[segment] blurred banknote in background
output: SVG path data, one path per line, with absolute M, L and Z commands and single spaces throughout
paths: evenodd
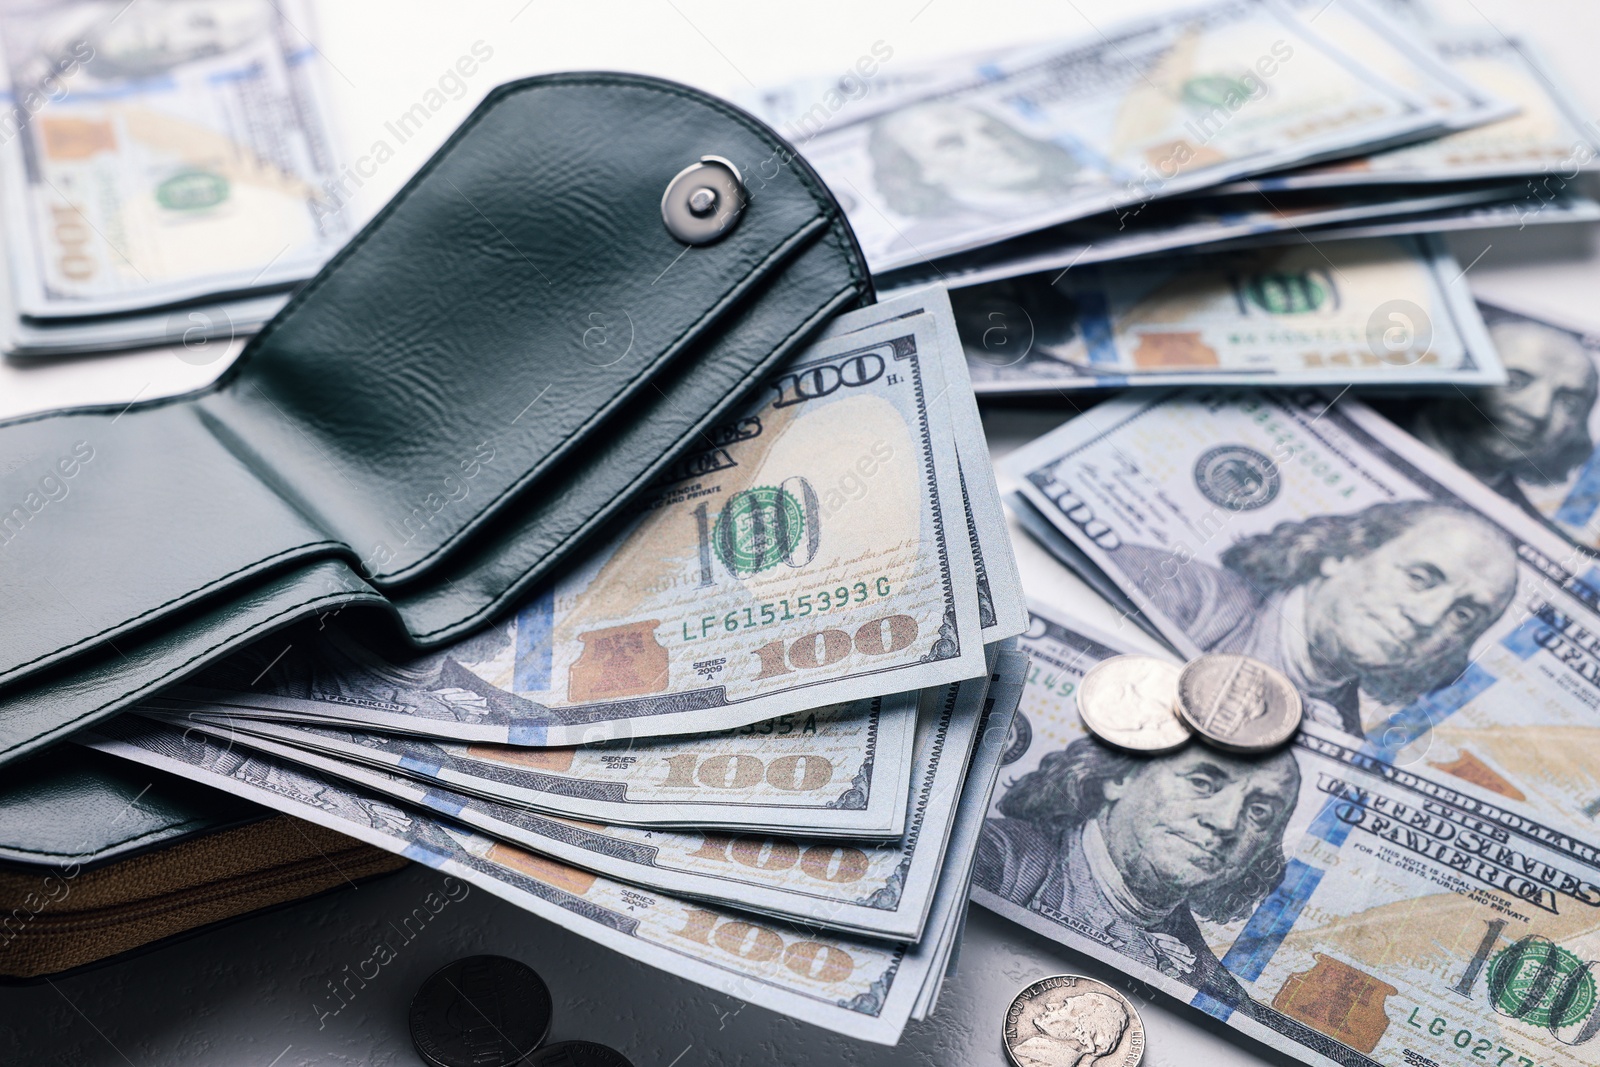
M 311 49 L 283 9 L 267 0 L 142 0 L 134 5 L 86 0 L 45 5 L 8 5 L 0 14 L 0 35 L 11 92 L 26 110 L 36 98 L 40 108 L 16 133 L 6 159 L 8 220 L 28 241 L 13 246 L 18 312 L 33 317 L 95 315 L 285 284 L 313 272 L 340 237 L 338 217 L 318 210 L 332 151 L 322 102 L 304 72 Z
M 1171 198 L 1140 207 L 1136 221 L 1110 211 L 894 272 L 883 281 L 886 287 L 898 289 L 940 283 L 952 290 L 1037 272 L 1059 273 L 1071 268 L 1177 250 L 1288 241 L 1315 240 L 1336 230 L 1418 216 L 1528 201 L 1521 217 L 1529 219 L 1556 197 L 1532 198 L 1523 185 L 1501 181 L 1433 186 L 1371 186 L 1332 190 L 1208 193 Z M 1425 227 L 1397 229 L 1398 233 L 1429 232 Z
M 189 340 L 259 325 L 283 300 L 261 295 L 293 285 L 316 271 L 347 235 L 346 219 L 327 205 L 324 183 L 333 172 L 335 148 L 304 3 L 261 0 L 77 0 L 43 4 L 10 0 L 0 7 L 0 53 L 14 106 L 0 133 L 13 313 L 22 325 L 12 347 L 45 351 L 70 346 L 92 349 L 151 340 Z M 150 312 L 191 301 L 208 305 L 198 318 Z
M 1020 49 L 980 64 L 960 87 L 919 95 L 864 118 L 831 123 L 801 148 L 843 203 L 874 272 L 884 272 L 1083 216 L 1215 184 L 1234 177 L 1407 139 L 1440 127 L 1443 114 L 1413 93 L 1390 83 L 1284 9 L 1254 0 L 1228 0 L 1130 25 L 1077 43 Z
M 1570 182 L 1582 171 L 1594 170 L 1600 157 L 1600 131 L 1529 41 L 1489 31 L 1456 31 L 1436 39 L 1440 56 L 1459 74 L 1513 105 L 1509 113 L 1478 127 L 1461 130 L 1436 139 L 1282 175 L 1265 176 L 1243 184 L 1260 189 L 1322 188 L 1376 182 L 1441 182 L 1521 175 L 1554 176 Z
M 1505 385 L 1469 394 L 1452 393 L 1420 401 L 1385 406 L 1385 411 L 1415 436 L 1468 471 L 1544 525 L 1591 553 L 1600 553 L 1600 404 L 1600 337 L 1484 303 L 1480 306 L 1509 377 Z
M 1430 238 L 1395 238 L 1310 245 L 1302 242 L 1219 255 L 1174 256 L 1156 262 L 1112 263 L 1010 279 L 951 292 L 975 390 L 989 394 L 1021 394 L 1072 389 L 1121 388 L 1131 384 L 1215 384 L 1225 382 L 1397 385 L 1425 383 L 1500 384 L 1505 375 L 1457 264 L 1440 243 Z

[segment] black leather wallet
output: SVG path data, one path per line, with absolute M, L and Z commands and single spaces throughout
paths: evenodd
M 671 82 L 620 74 L 568 74 L 528 79 L 497 88 L 394 200 L 267 325 L 215 387 L 169 400 L 57 412 L 0 423 L 0 763 L 134 702 L 254 638 L 306 615 L 365 604 L 381 608 L 417 648 L 457 639 L 529 590 L 718 423 L 762 378 L 837 312 L 872 302 L 871 280 L 842 212 L 818 177 L 776 133 L 724 102 Z

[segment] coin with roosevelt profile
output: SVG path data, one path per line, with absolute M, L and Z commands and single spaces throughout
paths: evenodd
M 1202 740 L 1227 751 L 1246 754 L 1267 751 L 1288 741 L 1299 728 L 1304 708 L 1299 693 L 1283 673 L 1254 658 L 1237 654 L 1208 654 L 1191 661 L 1180 674 L 1178 685 L 1178 707 L 1180 715 Z
M 1136 1009 L 1120 992 L 1101 982 L 1077 975 L 1060 975 L 1041 979 L 1019 992 L 1007 1012 L 1002 1036 L 1009 1059 L 1015 1067 L 1138 1067 L 1146 1044 L 1143 1023 Z
M 1178 682 L 1182 667 L 1154 656 L 1128 654 L 1111 657 L 1098 663 L 1085 674 L 1078 688 L 1077 710 L 1088 730 L 1099 739 L 1118 748 L 1153 755 L 1175 749 L 1189 741 L 1193 733 L 1177 712 Z

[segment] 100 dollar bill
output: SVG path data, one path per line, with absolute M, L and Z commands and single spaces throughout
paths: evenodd
M 722 429 L 707 452 L 683 461 L 629 529 L 520 605 L 511 617 L 446 649 L 400 663 L 349 639 L 295 641 L 291 650 L 261 647 L 206 675 L 188 695 L 260 714 L 366 726 L 446 739 L 542 746 L 723 729 L 849 700 L 931 687 L 985 672 L 972 527 L 967 525 L 948 364 L 959 384 L 961 354 L 945 337 L 938 310 L 897 319 L 894 312 L 869 307 L 840 321 L 855 330 L 817 343 L 780 371 L 742 417 Z M 970 471 L 972 478 L 992 478 L 988 465 Z M 986 519 L 976 532 L 1004 527 Z
M 340 216 L 326 205 L 323 184 L 334 172 L 326 108 L 315 74 L 316 52 L 295 26 L 308 24 L 298 2 L 285 11 L 273 0 L 136 5 L 85 0 L 44 5 L 10 5 L 0 18 L 0 48 L 11 93 L 26 121 L 3 156 L 18 312 L 41 318 L 122 312 L 213 295 L 284 286 L 312 275 L 348 232 Z
M 951 295 L 976 391 L 986 394 L 1019 394 L 1141 385 L 1246 383 L 1297 384 L 1501 384 L 1506 377 L 1458 265 L 1439 240 L 1425 236 L 1257 247 L 1216 254 L 1087 266 L 960 288 Z
M 1374 751 L 1429 773 L 1468 782 L 1576 825 L 1593 826 L 1600 808 L 1600 576 L 1594 561 L 1369 409 L 1355 403 L 1238 392 L 1201 392 L 1107 402 L 1007 458 L 1028 500 L 1106 574 L 1184 656 L 1224 650 L 1254 656 L 1282 669 L 1302 693 L 1308 718 L 1366 739 Z
M 421 779 L 453 791 L 566 817 L 645 827 L 689 827 L 873 837 L 898 835 L 902 829 L 918 714 L 918 694 L 908 693 L 825 707 L 717 733 L 574 747 L 529 748 L 433 741 L 428 739 L 240 717 L 211 705 L 157 699 L 146 705 L 164 720 L 206 724 Z
M 204 730 L 219 741 L 261 751 L 311 770 L 443 815 L 496 838 L 585 869 L 645 887 L 714 901 L 846 932 L 911 941 L 919 940 L 939 880 L 948 836 L 958 808 L 968 803 L 965 772 L 990 682 L 987 676 L 925 692 L 918 721 L 914 757 L 899 779 L 911 788 L 902 792 L 903 831 L 894 840 L 878 843 L 825 840 L 796 835 L 778 823 L 789 818 L 778 804 L 766 808 L 770 826 L 751 825 L 735 836 L 700 825 L 677 830 L 607 825 L 539 814 L 496 797 L 455 792 L 427 776 L 412 776 L 412 766 L 384 771 L 348 758 L 273 740 L 263 732 L 238 729 L 239 723 L 186 722 L 187 728 Z
M 1546 193 L 1543 198 L 1531 195 L 1525 183 L 1434 187 L 1421 185 L 1400 193 L 1393 187 L 1276 193 L 1242 192 L 1214 196 L 1201 194 L 1165 200 L 1141 207 L 1137 227 L 1114 212 L 1089 217 L 900 272 L 879 282 L 898 289 L 936 281 L 952 290 L 1048 271 L 1051 279 L 1067 269 L 1179 250 L 1190 252 L 1230 245 L 1243 248 L 1262 241 L 1303 241 L 1307 230 L 1323 232 L 1328 228 L 1520 199 L 1526 201 L 1524 214 L 1531 221 L 1539 205 L 1570 199 Z M 1425 227 L 1396 231 L 1407 234 L 1428 232 Z
M 1352 1067 L 1488 1063 L 1506 1067 L 1577 1067 L 1594 1062 L 1600 1025 L 1594 960 L 1600 956 L 1600 841 L 1564 831 L 1560 818 L 1462 782 L 1421 759 L 1392 760 L 1361 741 L 1312 724 L 1287 748 L 1257 757 L 1233 756 L 1197 743 L 1153 759 L 1114 751 L 1086 735 L 1074 702 L 1085 671 L 1126 648 L 1051 609 L 1034 607 L 1034 627 L 1021 643 L 1034 660 L 977 861 L 973 900 L 1043 935 L 1096 957 L 1303 1061 Z M 1073 1041 L 1044 1032 L 1028 1041 L 1036 1063 L 1072 1062 Z
M 564 928 L 639 961 L 740 998 L 864 1040 L 893 1044 L 918 1004 L 924 983 L 938 978 L 931 969 L 938 947 L 856 939 L 796 926 L 715 905 L 637 888 L 536 854 L 443 819 L 411 811 L 350 784 L 332 782 L 264 754 L 249 752 L 202 734 L 128 716 L 105 723 L 85 741 L 96 749 L 221 789 L 410 858 L 465 881 Z M 943 929 L 950 909 L 965 905 L 958 895 L 939 893 L 929 925 Z
M 1401 139 L 1439 126 L 1443 116 L 1419 98 L 1382 78 L 1290 12 L 1259 0 L 1222 0 L 1131 24 L 1069 44 L 1041 46 L 990 58 L 972 70 L 966 86 L 945 87 L 860 118 L 843 108 L 803 149 L 844 206 L 874 273 L 886 272 L 1074 219 L 1260 172 Z
M 1600 337 L 1494 305 L 1479 304 L 1492 338 L 1513 381 L 1504 387 L 1434 397 L 1386 407 L 1386 411 L 1403 427 L 1537 520 L 1590 552 L 1600 552 L 1600 415 Z
M 1492 32 L 1469 31 L 1441 37 L 1437 43 L 1442 58 L 1463 77 L 1515 106 L 1510 114 L 1477 128 L 1456 131 L 1442 137 L 1333 164 L 1243 182 L 1240 186 L 1267 190 L 1341 187 L 1371 183 L 1460 181 L 1521 175 L 1557 175 L 1559 186 L 1576 179 L 1580 171 L 1593 169 L 1600 154 L 1595 128 L 1573 96 L 1555 79 L 1547 62 L 1524 40 Z
M 945 392 L 934 404 L 936 414 L 953 432 L 961 476 L 962 495 L 969 539 L 974 558 L 982 638 L 986 646 L 1020 634 L 1027 627 L 1027 614 L 1021 580 L 1005 519 L 977 401 L 965 360 L 944 360 Z M 941 352 L 958 352 L 962 347 L 948 291 L 942 286 L 930 286 L 881 301 L 873 307 L 874 321 L 903 321 L 925 315 L 936 331 Z M 835 320 L 823 336 L 838 337 L 861 330 L 863 319 L 848 315 Z

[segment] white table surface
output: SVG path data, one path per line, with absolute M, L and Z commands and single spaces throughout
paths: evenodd
M 493 951 L 525 960 L 542 973 L 555 995 L 554 1039 L 587 1038 L 614 1045 L 641 1067 L 758 1064 L 1002 1065 L 999 1024 L 1015 990 L 1044 975 L 1070 970 L 1116 981 L 1140 1007 L 1149 1035 L 1145 1063 L 1153 1067 L 1211 1067 L 1288 1062 L 1167 998 L 1139 990 L 1107 968 L 973 907 L 959 970 L 932 1020 L 912 1024 L 898 1049 L 846 1040 L 635 963 L 477 891 L 444 912 L 337 1016 L 321 1017 L 326 982 L 367 957 L 393 917 L 407 914 L 438 880 L 430 870 L 416 869 L 263 915 L 55 983 L 0 989 L 0 1065 L 207 1065 L 414 1064 L 405 1022 L 408 1000 L 426 974 L 463 954 Z M 591 0 L 585 3 L 514 0 L 323 0 L 316 12 L 342 139 L 356 156 L 479 40 L 495 51 L 458 100 L 449 103 L 367 183 L 357 213 L 375 211 L 495 83 L 563 68 L 634 70 L 673 78 L 721 93 L 819 71 L 843 70 L 880 40 L 894 48 L 892 62 L 916 62 L 987 45 L 1085 32 L 1122 17 L 1172 6 L 1163 0 L 817 0 L 779 5 L 719 0 Z M 1595 227 L 1462 234 L 1451 241 L 1480 296 L 1600 332 Z M 0 363 L 0 418 L 66 404 L 123 402 L 191 390 L 213 379 L 238 350 L 235 342 L 206 364 L 163 350 L 28 366 Z M 1600 118 L 1600 5 L 1590 0 L 1432 0 L 1450 19 L 1533 38 L 1574 90 L 1587 116 Z M 1044 405 L 990 410 L 985 417 L 996 457 L 1055 426 L 1067 411 Z M 1060 603 L 1082 602 L 1082 585 L 1018 532 L 1019 560 L 1030 595 Z

